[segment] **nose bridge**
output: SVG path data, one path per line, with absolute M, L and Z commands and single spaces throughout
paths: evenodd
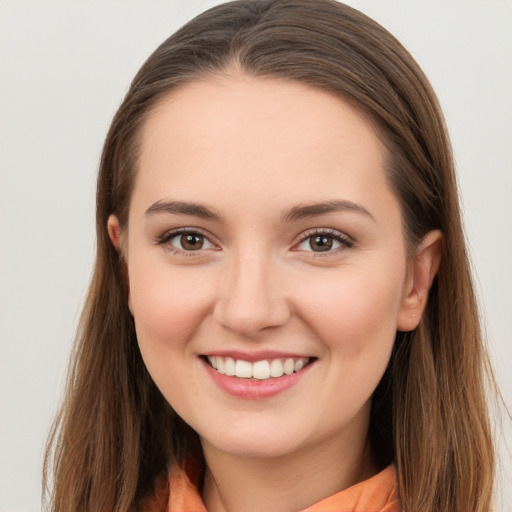
M 261 248 L 253 246 L 237 249 L 229 258 L 224 272 L 222 273 L 218 299 L 215 309 L 215 315 L 218 322 L 224 327 L 244 336 L 254 337 L 263 329 L 270 327 L 276 327 L 283 324 L 287 321 L 289 314 L 285 296 L 279 284 L 279 266 L 271 254 Z

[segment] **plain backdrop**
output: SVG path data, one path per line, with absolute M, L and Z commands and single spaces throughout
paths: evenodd
M 202 0 L 134 1 L 48 1 L 0 0 L 0 371 L 0 512 L 39 512 L 43 445 L 62 393 L 65 371 L 76 325 L 93 264 L 94 246 L 94 197 L 95 179 L 102 142 L 110 121 L 134 74 L 151 51 L 185 21 L 215 3 Z M 472 0 L 358 1 L 349 2 L 382 23 L 405 44 L 429 76 L 443 106 L 454 145 L 467 233 L 492 357 L 506 404 L 512 407 L 512 165 L 512 3 L 507 0 Z M 500 436 L 501 482 L 498 511 L 512 510 L 511 472 L 511 433 L 510 420 L 505 417 Z

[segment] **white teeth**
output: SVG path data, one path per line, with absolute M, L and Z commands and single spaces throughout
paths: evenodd
M 237 360 L 235 364 L 235 374 L 237 377 L 244 378 L 251 378 L 252 376 L 252 363 L 242 360 Z
M 270 370 L 270 365 L 267 360 L 264 360 L 253 363 L 252 368 L 252 374 L 253 378 L 259 379 L 261 380 L 270 378 L 271 375 Z
M 272 361 L 270 365 L 270 373 L 271 377 L 281 377 L 284 373 L 283 369 L 283 365 L 280 359 L 276 359 Z
M 284 375 L 290 375 L 301 370 L 308 362 L 309 358 L 302 358 L 296 359 L 290 358 L 284 359 L 262 360 L 252 363 L 241 359 L 237 360 L 230 357 L 214 356 L 208 356 L 208 360 L 213 368 L 214 368 L 220 373 L 230 376 L 235 376 L 241 378 L 252 378 L 262 380 L 281 377 Z
M 224 368 L 225 370 L 225 374 L 229 376 L 233 376 L 236 374 L 235 367 L 235 362 L 233 358 L 229 357 L 228 356 L 225 360 L 225 364 Z
M 301 359 L 302 360 L 297 360 L 294 364 L 294 371 L 297 372 L 301 370 L 305 364 L 303 360 Z
M 288 360 L 287 358 L 283 366 L 283 370 L 286 375 L 289 375 L 293 373 L 294 369 L 294 363 L 293 359 L 289 358 Z

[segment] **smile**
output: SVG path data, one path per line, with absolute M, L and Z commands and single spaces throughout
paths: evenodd
M 267 399 L 280 394 L 294 387 L 309 374 L 317 361 L 317 357 L 306 357 L 299 355 L 284 355 L 270 352 L 257 354 L 233 353 L 228 354 L 204 355 L 200 358 L 208 375 L 217 386 L 224 392 L 239 399 L 259 400 Z
M 310 358 L 285 358 L 265 359 L 253 362 L 248 361 L 241 359 L 235 359 L 231 357 L 215 356 L 208 356 L 206 359 L 212 368 L 221 374 L 246 379 L 266 380 L 281 377 L 298 372 L 304 368 L 309 362 Z

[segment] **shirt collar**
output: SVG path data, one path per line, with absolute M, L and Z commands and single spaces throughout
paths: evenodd
M 396 481 L 396 474 L 394 466 L 390 465 L 375 476 L 341 491 L 307 508 L 303 512 L 398 512 L 398 501 Z M 168 512 L 207 512 L 198 488 L 202 472 L 200 461 L 188 461 L 183 468 L 175 467 L 170 471 Z

